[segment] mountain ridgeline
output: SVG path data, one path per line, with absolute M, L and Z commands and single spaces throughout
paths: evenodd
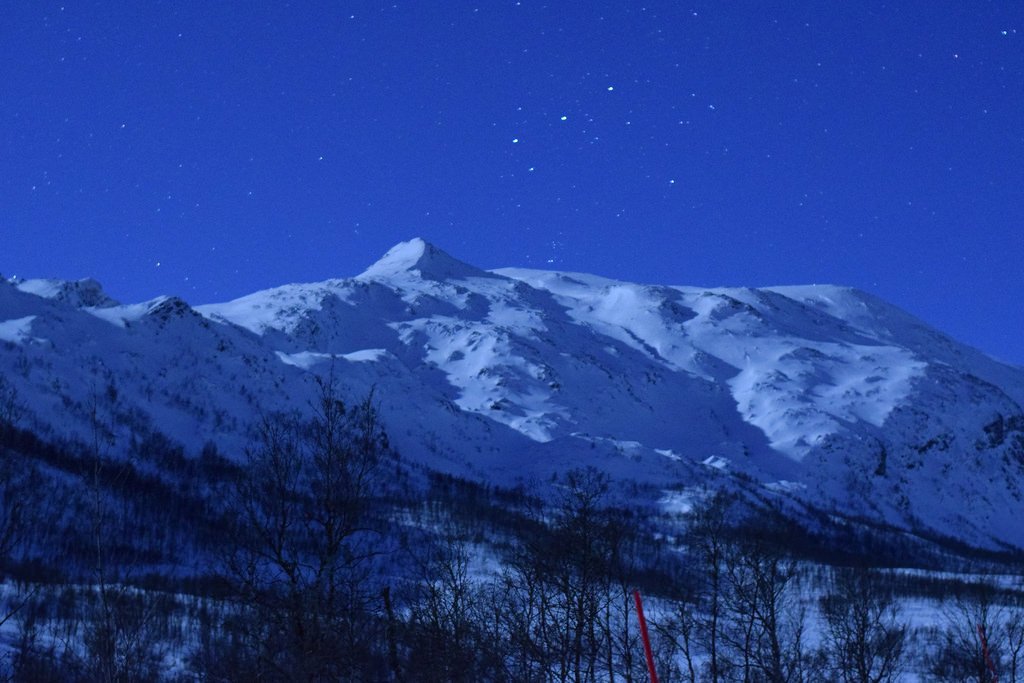
M 13 407 L 7 421 L 42 444 L 84 444 L 113 458 L 130 458 L 140 473 L 160 470 L 146 455 L 159 442 L 201 477 L 217 456 L 225 467 L 241 466 L 261 415 L 308 412 L 317 399 L 318 379 L 331 375 L 350 401 L 372 393 L 392 445 L 408 468 L 506 488 L 544 481 L 578 467 L 592 467 L 608 476 L 617 495 L 656 516 L 684 512 L 717 489 L 775 508 L 813 532 L 853 524 L 966 548 L 1012 553 L 1024 548 L 1024 370 L 1003 364 L 938 332 L 903 311 L 861 291 L 833 286 L 710 289 L 632 284 L 584 274 L 518 269 L 480 270 L 416 238 L 396 246 L 358 277 L 267 289 L 226 303 L 193 306 L 174 296 L 126 305 L 112 300 L 95 281 L 0 280 L 0 378 Z

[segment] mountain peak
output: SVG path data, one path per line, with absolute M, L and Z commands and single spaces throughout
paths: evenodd
M 98 281 L 91 278 L 86 278 L 74 281 L 69 281 L 54 279 L 13 279 L 9 281 L 22 292 L 65 303 L 77 308 L 87 307 L 100 308 L 106 308 L 118 305 L 118 302 L 107 295 Z
M 456 259 L 437 247 L 418 237 L 398 244 L 387 251 L 384 256 L 358 276 L 359 279 L 379 279 L 409 273 L 417 273 L 421 279 L 434 280 L 462 279 L 469 277 L 494 277 L 493 275 Z

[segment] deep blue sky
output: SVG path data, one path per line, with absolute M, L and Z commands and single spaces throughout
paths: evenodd
M 281 284 L 357 274 L 396 242 L 419 235 L 481 267 L 520 266 L 586 271 L 635 281 L 711 286 L 834 283 L 856 286 L 896 303 L 941 329 L 1005 360 L 1024 365 L 1024 9 L 1017 0 L 946 2 L 700 1 L 540 2 L 528 0 L 246 3 L 234 2 L 18 2 L 5 3 L 0 35 L 0 273 L 27 277 L 98 278 L 115 298 L 132 302 L 168 293 L 202 304 Z

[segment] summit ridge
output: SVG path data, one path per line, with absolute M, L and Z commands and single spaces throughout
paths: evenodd
M 693 496 L 708 488 L 731 488 L 753 498 L 790 499 L 795 506 L 990 548 L 1024 547 L 1024 493 L 1016 483 L 1024 480 L 1024 369 L 999 363 L 874 296 L 839 286 L 701 288 L 634 284 L 586 274 L 510 268 L 487 272 L 459 260 L 418 237 L 396 245 L 358 276 L 263 290 L 222 304 L 196 306 L 165 296 L 143 304 L 115 305 L 89 280 L 70 288 L 57 281 L 0 282 L 0 373 L 23 399 L 31 425 L 58 438 L 87 440 L 91 428 L 85 407 L 98 386 L 111 386 L 119 407 L 194 453 L 212 442 L 222 454 L 243 454 L 255 416 L 310 408 L 317 377 L 332 373 L 353 396 L 373 390 L 395 443 L 406 459 L 430 469 L 511 485 L 584 465 L 603 469 L 624 486 L 645 486 L 656 507 L 667 489 Z M 116 424 L 111 438 L 131 444 L 136 434 Z

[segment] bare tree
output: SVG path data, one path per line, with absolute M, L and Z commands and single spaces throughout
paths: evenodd
M 269 678 L 306 681 L 343 678 L 350 681 L 370 676 L 364 668 L 373 649 L 371 640 L 376 592 L 369 584 L 370 564 L 377 551 L 375 530 L 368 524 L 368 508 L 379 487 L 380 465 L 391 451 L 371 395 L 350 408 L 339 398 L 332 378 L 319 381 L 319 394 L 311 419 L 303 421 L 293 416 L 276 416 L 264 419 L 233 497 L 233 511 L 237 516 L 235 545 L 226 566 L 244 608 L 251 614 L 249 625 L 260 672 Z
M 18 426 L 25 413 L 25 409 L 19 398 L 17 390 L 6 377 L 0 374 L 0 435 L 6 430 Z
M 990 668 L 994 666 L 1000 682 L 1005 683 L 1014 681 L 1004 673 L 1004 660 L 1009 659 L 1008 646 L 1012 649 L 1013 643 L 1007 637 L 1007 627 L 1008 608 L 997 600 L 997 591 L 986 583 L 977 587 L 973 595 L 959 595 L 945 610 L 945 628 L 939 633 L 930 665 L 930 671 L 936 681 L 990 683 L 995 677 Z M 1013 642 L 1020 638 L 1019 634 L 1014 634 Z
M 570 680 L 576 683 L 595 680 L 602 663 L 606 640 L 600 630 L 611 588 L 610 581 L 611 569 L 617 558 L 619 534 L 614 519 L 606 505 L 609 482 L 608 476 L 593 469 L 568 471 L 561 483 L 551 537 L 551 545 L 541 560 L 546 562 L 556 607 L 561 614 L 563 626 L 559 662 L 559 680 Z
M 42 482 L 38 470 L 21 455 L 16 453 L 7 445 L 6 434 L 16 427 L 24 412 L 16 390 L 4 376 L 0 375 L 0 579 L 8 578 L 21 560 L 36 533 L 39 524 L 38 501 L 41 494 Z M 39 584 L 31 585 L 20 582 L 17 590 L 8 601 L 0 605 L 0 628 L 30 603 L 39 590 Z
M 723 494 L 718 493 L 711 497 L 695 511 L 692 517 L 688 536 L 690 552 L 700 570 L 696 572 L 697 582 L 697 598 L 702 611 L 697 620 L 694 637 L 707 653 L 706 680 L 710 683 L 718 683 L 722 680 L 725 667 L 721 651 L 721 638 L 725 614 L 727 585 L 726 564 L 731 548 L 730 528 L 727 520 L 729 501 Z
M 115 444 L 114 417 L 117 411 L 117 393 L 109 384 L 105 392 L 93 389 L 88 404 L 91 434 L 88 470 L 82 474 L 87 483 L 91 510 L 91 538 L 93 546 L 93 587 L 84 597 L 85 614 L 81 632 L 81 651 L 76 651 L 69 664 L 91 680 L 113 683 L 117 681 L 153 679 L 160 669 L 163 651 L 157 632 L 157 601 L 155 596 L 130 586 L 136 563 L 134 554 L 126 549 L 122 533 L 129 512 L 125 507 L 118 511 L 112 503 L 118 495 L 124 495 L 131 462 L 111 458 L 109 452 Z
M 5 572 L 15 560 L 18 549 L 27 541 L 31 534 L 32 510 L 32 482 L 35 478 L 31 470 L 27 471 L 15 461 L 15 454 L 0 445 L 0 577 L 4 576 Z M 0 611 L 0 626 L 12 615 Z
M 0 570 L 11 560 L 12 552 L 24 537 L 27 532 L 26 518 L 28 513 L 28 501 L 25 495 L 22 474 L 16 466 L 15 456 L 7 447 L 5 443 L 0 442 Z M 22 411 L 16 390 L 3 375 L 0 375 L 0 435 L 16 425 Z M 0 626 L 9 617 L 0 612 Z
M 608 476 L 593 469 L 571 471 L 557 481 L 555 501 L 550 509 L 534 511 L 531 521 L 521 532 L 524 538 L 507 562 L 501 586 L 505 602 L 501 613 L 512 650 L 508 658 L 510 676 L 513 680 L 582 682 L 609 679 L 621 673 L 616 656 L 622 643 L 619 635 L 623 590 L 613 580 L 615 567 L 620 561 L 621 525 L 614 512 L 607 507 Z
M 489 617 L 487 587 L 470 574 L 471 553 L 468 545 L 447 533 L 431 550 L 426 562 L 421 565 L 421 577 L 410 608 L 407 643 L 409 661 L 405 678 L 409 680 L 463 681 L 498 680 L 502 678 L 503 667 L 501 662 L 500 641 L 496 641 L 486 624 Z
M 899 619 L 896 602 L 889 593 L 882 589 L 866 568 L 832 570 L 832 590 L 820 600 L 821 611 L 826 623 L 825 650 L 833 679 L 845 683 L 892 683 L 900 678 L 903 666 L 903 655 L 907 637 L 907 625 Z
M 677 599 L 672 602 L 671 611 L 667 611 L 656 620 L 648 619 L 655 645 L 656 666 L 660 681 L 667 683 L 678 680 L 690 683 L 707 680 L 699 676 L 698 656 L 703 653 L 698 642 L 698 635 L 701 624 L 696 603 L 688 599 Z
M 1001 679 L 1008 683 L 1016 683 L 1024 678 L 1024 635 L 1024 607 L 1019 599 L 1008 606 L 1003 625 L 1004 635 L 1004 643 Z
M 728 641 L 737 657 L 743 682 L 764 681 L 768 683 L 799 683 L 806 680 L 805 667 L 809 660 L 803 639 L 805 612 L 799 601 L 797 563 L 784 553 L 778 542 L 778 530 L 765 526 L 748 525 L 740 542 L 731 547 L 726 563 L 726 577 L 729 585 L 727 603 L 732 625 L 728 632 Z

